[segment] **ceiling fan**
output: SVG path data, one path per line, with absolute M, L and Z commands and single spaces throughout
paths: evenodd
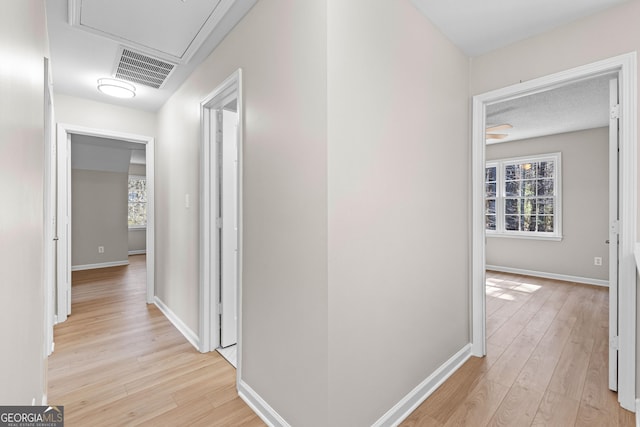
M 500 125 L 491 126 L 486 128 L 486 140 L 491 140 L 493 139 L 498 140 L 507 138 L 509 135 L 505 133 L 495 133 L 496 131 L 500 131 L 513 128 L 513 126 L 509 124 L 498 124 Z

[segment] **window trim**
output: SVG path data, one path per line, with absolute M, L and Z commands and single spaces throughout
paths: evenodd
M 129 225 L 127 219 L 128 229 L 129 230 L 146 230 L 147 228 L 148 223 L 148 219 L 147 217 L 147 222 L 143 225 Z M 127 182 L 131 179 L 144 179 L 145 181 L 145 188 L 146 186 L 147 176 L 145 175 L 133 175 L 129 174 Z M 148 206 L 148 194 L 147 196 L 147 202 L 143 202 Z M 130 203 L 127 199 L 127 205 L 128 207 Z
M 487 230 L 485 224 L 485 237 L 511 238 L 552 241 L 559 241 L 563 240 L 562 227 L 562 158 L 561 152 L 550 153 L 489 160 L 485 161 L 485 178 L 486 176 L 486 168 L 496 166 L 496 230 Z M 543 232 L 511 231 L 505 229 L 505 201 L 506 197 L 505 190 L 505 176 L 504 169 L 506 164 L 537 162 L 550 160 L 555 162 L 554 185 L 554 197 L 555 201 L 554 218 L 554 233 Z M 484 200 L 487 200 L 485 188 L 484 196 Z M 486 219 L 486 202 L 484 214 Z

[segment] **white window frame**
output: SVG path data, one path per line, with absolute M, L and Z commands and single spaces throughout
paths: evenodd
M 485 167 L 485 177 L 487 167 L 496 167 L 497 182 L 496 185 L 496 230 L 487 230 L 485 224 L 485 233 L 487 237 L 515 238 L 558 241 L 562 240 L 562 172 L 561 152 L 558 152 L 545 154 L 499 159 L 487 161 Z M 540 161 L 551 161 L 555 162 L 554 178 L 554 196 L 555 201 L 554 218 L 554 232 L 524 231 L 513 231 L 505 229 L 506 204 L 505 173 L 505 167 L 510 164 L 542 162 Z
M 128 229 L 131 230 L 144 230 L 147 228 L 148 220 L 148 216 L 147 218 L 147 224 L 143 225 L 128 225 Z M 128 175 L 128 181 L 129 183 L 129 179 L 144 179 L 146 184 L 147 179 L 146 175 Z M 147 202 L 144 203 L 148 206 L 148 193 L 147 195 Z M 129 206 L 129 200 L 127 200 L 127 206 Z M 147 213 L 148 215 L 148 210 Z M 128 219 L 127 222 L 128 224 Z

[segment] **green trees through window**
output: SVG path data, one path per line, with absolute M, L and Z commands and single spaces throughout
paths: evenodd
M 147 220 L 147 204 L 146 181 L 146 177 L 142 176 L 129 176 L 128 183 L 128 227 L 142 227 L 146 226 Z
M 485 171 L 485 221 L 488 234 L 534 235 L 544 237 L 560 237 L 560 211 L 559 207 L 560 153 L 526 158 L 512 159 L 506 159 L 488 162 Z

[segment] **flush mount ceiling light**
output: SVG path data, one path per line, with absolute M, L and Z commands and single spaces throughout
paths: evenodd
M 135 93 L 136 89 L 133 85 L 122 81 L 109 78 L 98 79 L 98 85 L 97 87 L 99 91 L 110 96 L 121 98 L 131 98 L 135 97 Z

